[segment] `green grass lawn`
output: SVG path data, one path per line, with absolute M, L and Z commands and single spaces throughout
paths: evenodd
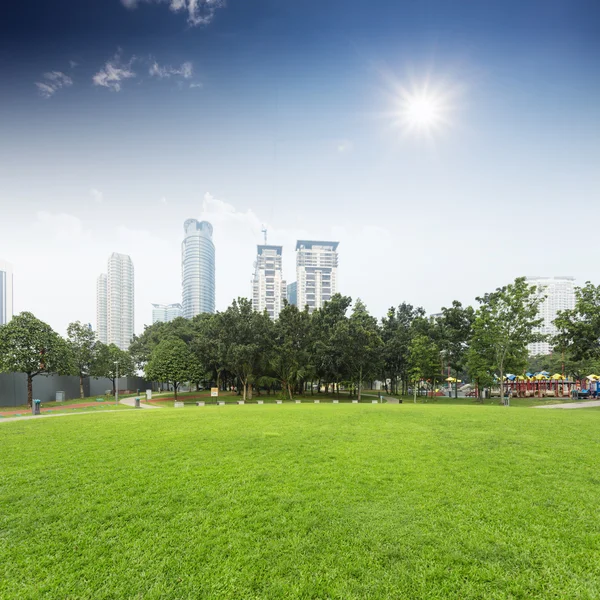
M 600 410 L 553 411 L 491 406 L 286 404 L 127 411 L 7 423 L 0 425 L 0 598 L 88 598 L 373 599 L 600 598 Z

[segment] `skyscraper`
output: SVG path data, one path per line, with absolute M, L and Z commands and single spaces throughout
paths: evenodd
M 338 242 L 299 240 L 296 245 L 297 295 L 297 307 L 302 310 L 308 305 L 310 313 L 320 308 L 337 292 Z
M 114 344 L 123 350 L 127 350 L 134 334 L 134 268 L 130 257 L 122 254 L 112 253 L 108 261 L 108 274 L 99 276 L 97 283 L 97 334 L 99 341 L 105 335 L 105 343 Z M 106 334 L 104 334 L 104 323 L 105 327 Z
M 97 292 L 96 296 L 97 300 L 96 307 L 96 336 L 99 341 L 105 344 L 107 343 L 107 278 L 106 274 L 100 274 L 97 279 Z
M 12 319 L 13 313 L 13 273 L 12 266 L 10 263 L 0 260 L 0 325 L 3 325 L 7 323 Z
M 289 304 L 292 304 L 297 306 L 297 282 L 294 282 L 287 285 L 287 300 Z
M 253 309 L 260 312 L 266 311 L 272 319 L 277 319 L 283 307 L 286 296 L 286 284 L 283 279 L 282 268 L 282 246 L 258 245 L 253 282 Z
M 546 296 L 540 307 L 539 317 L 543 318 L 543 322 L 538 329 L 540 333 L 551 336 L 557 334 L 557 329 L 553 322 L 556 319 L 558 311 L 574 308 L 575 302 L 574 277 L 566 276 L 559 276 L 555 277 L 528 277 L 526 282 L 537 287 L 539 296 Z M 528 346 L 529 355 L 546 355 L 552 353 L 552 345 L 548 342 L 536 342 Z
M 185 237 L 182 243 L 182 299 L 183 317 L 190 319 L 201 313 L 215 313 L 215 249 L 212 239 L 213 229 L 211 224 L 205 221 L 200 222 L 195 219 L 187 219 L 184 224 Z
M 177 303 L 178 304 L 152 304 L 153 308 L 152 313 L 152 323 L 163 322 L 170 322 L 179 317 L 183 316 L 181 304 Z

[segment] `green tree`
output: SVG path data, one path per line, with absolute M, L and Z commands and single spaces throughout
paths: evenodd
M 439 346 L 446 362 L 454 373 L 454 377 L 458 379 L 461 371 L 464 369 L 466 361 L 469 342 L 472 336 L 473 323 L 475 319 L 475 311 L 471 306 L 463 307 L 461 303 L 453 300 L 452 307 L 442 307 L 442 314 L 437 320 L 437 325 L 439 329 Z M 457 397 L 457 385 L 455 382 L 455 397 Z
M 260 313 L 253 310 L 251 301 L 245 298 L 237 298 L 227 310 L 216 315 L 219 354 L 222 358 L 224 366 L 238 378 L 242 385 L 243 400 L 252 399 L 252 387 L 268 359 L 268 354 L 272 349 L 272 343 L 273 323 L 266 313 Z
M 97 341 L 95 333 L 87 326 L 78 321 L 69 324 L 67 330 L 67 343 L 70 349 L 70 353 L 74 370 L 79 377 L 80 391 L 80 398 L 84 398 L 84 388 L 83 384 L 84 378 L 89 377 L 96 357 L 96 347 Z
M 552 341 L 557 351 L 567 353 L 569 357 L 576 361 L 587 360 L 600 360 L 600 287 L 587 282 L 584 287 L 578 287 L 575 291 L 575 305 L 573 309 L 560 311 L 554 322 L 558 332 Z
M 331 383 L 336 384 L 345 379 L 347 374 L 344 352 L 344 344 L 339 329 L 343 323 L 347 321 L 346 313 L 353 300 L 349 297 L 335 294 L 323 307 L 315 311 L 311 317 L 313 346 L 312 353 L 316 376 L 328 387 Z
M 361 300 L 356 299 L 350 318 L 340 321 L 333 333 L 333 343 L 343 349 L 344 361 L 349 378 L 356 386 L 358 399 L 360 402 L 363 380 L 375 375 L 380 371 L 382 363 L 382 350 L 383 344 L 376 318 L 370 315 L 365 305 Z
M 527 345 L 543 338 L 535 329 L 544 321 L 539 316 L 539 307 L 544 298 L 539 296 L 535 287 L 527 284 L 524 277 L 516 279 L 513 283 L 477 299 L 480 305 L 476 313 L 471 344 L 473 351 L 481 357 L 475 372 L 481 376 L 486 372 L 499 372 L 501 398 L 504 399 L 504 376 L 509 369 L 516 372 L 523 370 L 527 363 Z M 470 367 L 475 368 L 476 360 L 471 356 Z
M 38 319 L 31 312 L 24 312 L 14 317 L 8 324 L 0 326 L 0 370 L 11 372 L 19 372 L 27 374 L 27 391 L 28 405 L 32 406 L 33 396 L 32 387 L 34 378 L 41 374 L 67 374 L 72 370 L 72 365 L 69 348 L 66 343 L 49 325 Z
M 310 351 L 311 337 L 311 317 L 306 307 L 302 312 L 294 305 L 286 304 L 274 325 L 274 341 L 270 366 L 276 379 L 288 395 L 289 399 L 293 399 L 293 387 L 311 371 Z
M 179 386 L 182 382 L 191 380 L 192 366 L 194 362 L 194 357 L 187 344 L 183 340 L 173 337 L 161 341 L 154 349 L 151 354 L 150 359 L 146 365 L 145 372 L 147 378 L 154 381 L 164 382 L 173 386 L 175 400 L 177 400 L 177 395 Z
M 128 352 L 120 349 L 114 344 L 106 345 L 102 343 L 98 343 L 96 350 L 96 354 L 91 371 L 92 376 L 98 378 L 106 378 L 111 379 L 114 396 L 116 393 L 116 385 L 117 377 L 127 377 L 134 376 L 136 372 L 134 361 Z
M 435 378 L 439 375 L 441 366 L 439 348 L 433 339 L 427 335 L 418 332 L 411 341 L 409 347 L 409 375 L 413 385 L 414 402 L 416 402 L 417 390 L 420 381 L 425 380 L 431 380 L 432 390 L 435 384 Z

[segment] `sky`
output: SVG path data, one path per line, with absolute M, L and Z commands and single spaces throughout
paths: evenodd
M 29 310 L 63 334 L 72 320 L 95 324 L 95 282 L 113 251 L 131 255 L 136 271 L 136 333 L 151 322 L 151 303 L 181 302 L 180 250 L 185 218 L 205 219 L 213 223 L 216 252 L 216 303 L 223 311 L 236 296 L 250 296 L 253 264 L 265 224 L 270 244 L 283 244 L 284 277 L 294 282 L 296 239 L 339 240 L 339 292 L 363 300 L 376 317 L 404 301 L 436 313 L 456 299 L 466 303 L 522 275 L 570 275 L 600 284 L 595 224 L 600 218 L 600 4 L 595 0 L 293 0 L 33 0 L 6 4 L 0 23 L 0 258 L 14 264 L 15 313 Z M 416 98 L 434 104 L 434 119 L 415 125 L 409 114 Z

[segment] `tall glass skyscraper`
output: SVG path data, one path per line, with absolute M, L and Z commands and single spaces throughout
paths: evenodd
M 190 319 L 201 313 L 215 313 L 215 248 L 212 240 L 213 228 L 211 224 L 206 221 L 199 222 L 195 219 L 187 219 L 184 224 L 185 237 L 182 243 L 182 305 L 184 318 Z
M 12 319 L 13 313 L 13 278 L 12 265 L 4 261 L 0 260 L 0 325 L 3 325 L 7 323 Z
M 163 322 L 170 322 L 177 318 L 182 317 L 182 308 L 181 304 L 177 303 L 175 304 L 152 304 L 153 309 L 152 312 L 152 323 Z

